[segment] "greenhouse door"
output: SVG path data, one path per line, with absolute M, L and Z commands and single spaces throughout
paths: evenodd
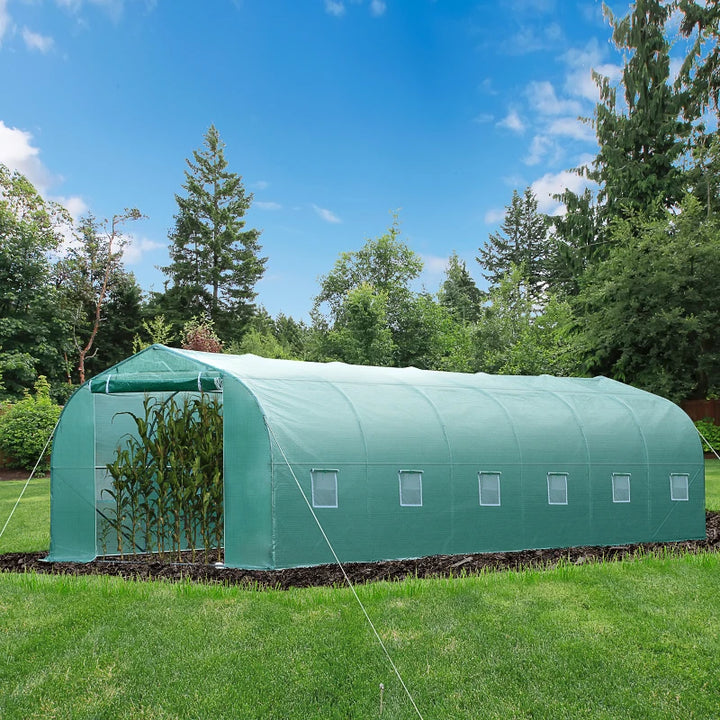
M 95 445 L 96 553 L 101 556 L 110 555 L 123 557 L 151 553 L 176 561 L 213 561 L 221 559 L 223 539 L 223 450 L 222 391 L 211 392 L 122 392 L 94 395 Z

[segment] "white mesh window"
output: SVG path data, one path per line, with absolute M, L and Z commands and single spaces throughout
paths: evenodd
M 500 472 L 479 472 L 479 501 L 480 505 L 489 506 L 501 506 L 500 489 Z
M 338 470 L 330 470 L 314 469 L 311 471 L 312 485 L 312 501 L 313 507 L 320 508 L 338 508 L 337 478 Z
M 409 471 L 403 470 L 399 472 L 399 484 L 400 506 L 422 506 L 422 471 Z
M 688 501 L 689 497 L 689 476 L 686 474 L 670 474 L 671 500 L 676 501 Z
M 630 474 L 624 474 L 614 473 L 612 477 L 612 494 L 614 503 L 630 503 Z
M 548 473 L 547 477 L 548 491 L 548 504 L 564 505 L 568 505 L 567 492 L 567 483 L 568 473 Z

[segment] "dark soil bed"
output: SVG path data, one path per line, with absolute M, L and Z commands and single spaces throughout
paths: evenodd
M 388 561 L 372 563 L 349 563 L 344 566 L 348 576 L 354 584 L 385 580 L 401 580 L 409 576 L 426 577 L 447 576 L 492 571 L 538 567 L 551 567 L 561 561 L 579 564 L 604 560 L 615 560 L 664 549 L 676 552 L 720 551 L 720 512 L 706 512 L 707 539 L 703 540 L 662 543 L 652 543 L 607 547 L 582 547 L 495 553 L 482 553 L 457 556 L 439 555 L 410 560 Z M 338 565 L 328 565 L 272 571 L 264 571 L 224 568 L 197 563 L 179 563 L 161 562 L 150 558 L 121 561 L 100 559 L 87 563 L 47 563 L 42 560 L 48 553 L 10 553 L 0 556 L 0 571 L 29 572 L 77 575 L 113 575 L 131 579 L 153 579 L 160 578 L 173 581 L 186 580 L 263 588 L 287 588 L 345 584 L 343 575 Z

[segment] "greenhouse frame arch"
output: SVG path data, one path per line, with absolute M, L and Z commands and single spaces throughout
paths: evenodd
M 660 397 L 608 379 L 500 376 L 292 361 L 189 351 L 153 345 L 85 383 L 66 404 L 56 432 L 51 463 L 51 561 L 90 561 L 98 555 L 98 509 L 105 466 L 132 427 L 121 413 L 138 408 L 147 395 L 202 392 L 222 397 L 224 489 L 224 563 L 231 568 L 272 569 L 330 563 L 334 559 L 296 483 L 297 479 L 342 562 L 411 558 L 433 555 L 696 539 L 705 537 L 704 458 L 695 426 L 679 407 Z

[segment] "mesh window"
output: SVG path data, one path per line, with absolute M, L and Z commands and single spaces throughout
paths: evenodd
M 419 471 L 400 471 L 399 478 L 400 506 L 422 506 L 422 473 Z
M 548 504 L 568 505 L 567 494 L 567 473 L 548 473 L 547 477 L 548 489 Z
M 481 472 L 479 475 L 479 501 L 480 505 L 491 506 L 501 506 L 500 493 L 500 473 L 488 472 Z
M 689 497 L 689 476 L 686 474 L 670 474 L 671 494 L 671 500 L 676 501 L 688 501 Z
M 630 475 L 626 474 L 613 474 L 612 479 L 612 483 L 613 503 L 630 503 Z
M 338 508 L 337 479 L 338 470 L 311 470 L 312 484 L 312 501 L 313 507 L 320 508 Z

